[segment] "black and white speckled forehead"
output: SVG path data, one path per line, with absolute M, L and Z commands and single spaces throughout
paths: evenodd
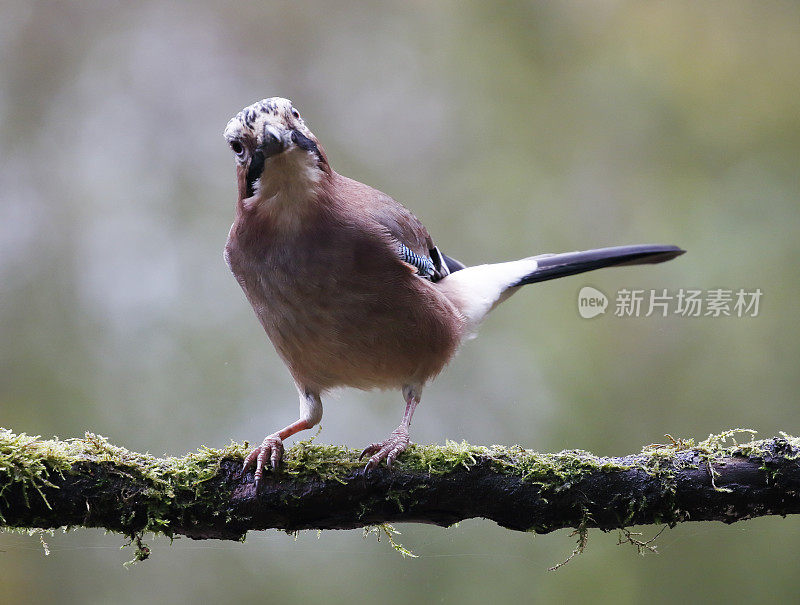
M 302 131 L 309 132 L 298 112 L 294 109 L 291 100 L 279 97 L 270 97 L 252 104 L 242 110 L 228 122 L 224 132 L 225 138 L 229 140 L 246 136 L 254 137 L 260 144 L 265 124 L 281 125 L 286 130 L 299 127 Z

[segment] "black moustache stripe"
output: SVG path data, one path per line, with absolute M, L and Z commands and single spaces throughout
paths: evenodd
M 246 185 L 247 197 L 251 197 L 254 193 L 254 183 L 263 173 L 265 162 L 265 157 L 262 151 L 258 150 L 254 152 L 254 153 L 250 163 L 246 177 Z

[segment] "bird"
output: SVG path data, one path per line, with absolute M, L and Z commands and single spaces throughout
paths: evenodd
M 322 419 L 322 395 L 341 386 L 362 389 L 400 389 L 406 405 L 401 423 L 386 439 L 367 445 L 360 457 L 369 456 L 364 473 L 385 461 L 389 468 L 410 443 L 409 426 L 425 385 L 444 369 L 464 341 L 474 336 L 486 315 L 524 285 L 607 267 L 665 262 L 685 252 L 673 245 L 632 245 L 558 254 L 542 254 L 513 261 L 467 266 L 439 250 L 420 220 L 389 195 L 333 171 L 324 148 L 289 99 L 271 96 L 244 108 L 228 122 L 223 135 L 235 157 L 238 194 L 234 218 L 224 250 L 225 259 L 271 342 L 293 377 L 301 401 L 298 420 L 269 435 L 244 458 L 243 474 L 254 468 L 254 483 L 257 491 L 268 463 L 277 472 L 288 437 L 317 425 Z

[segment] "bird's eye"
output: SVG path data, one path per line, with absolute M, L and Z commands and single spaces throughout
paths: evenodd
M 232 150 L 236 155 L 240 155 L 244 152 L 244 148 L 240 141 L 235 141 L 235 140 L 230 142 L 230 146 Z
M 296 119 L 300 119 L 300 115 L 298 111 L 296 109 L 292 109 L 292 114 Z

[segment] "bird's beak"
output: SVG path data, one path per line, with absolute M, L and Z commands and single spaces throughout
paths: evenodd
M 266 160 L 283 152 L 287 147 L 284 141 L 284 137 L 279 129 L 271 125 L 266 125 L 264 131 L 261 144 L 257 147 L 253 153 L 247 168 L 246 179 L 245 197 L 251 197 L 254 193 L 254 184 L 257 179 L 260 178 L 264 169 Z
M 256 153 L 260 152 L 264 159 L 268 159 L 280 153 L 286 149 L 283 133 L 281 133 L 279 129 L 271 125 L 267 125 L 264 129 L 262 144 L 257 148 Z

